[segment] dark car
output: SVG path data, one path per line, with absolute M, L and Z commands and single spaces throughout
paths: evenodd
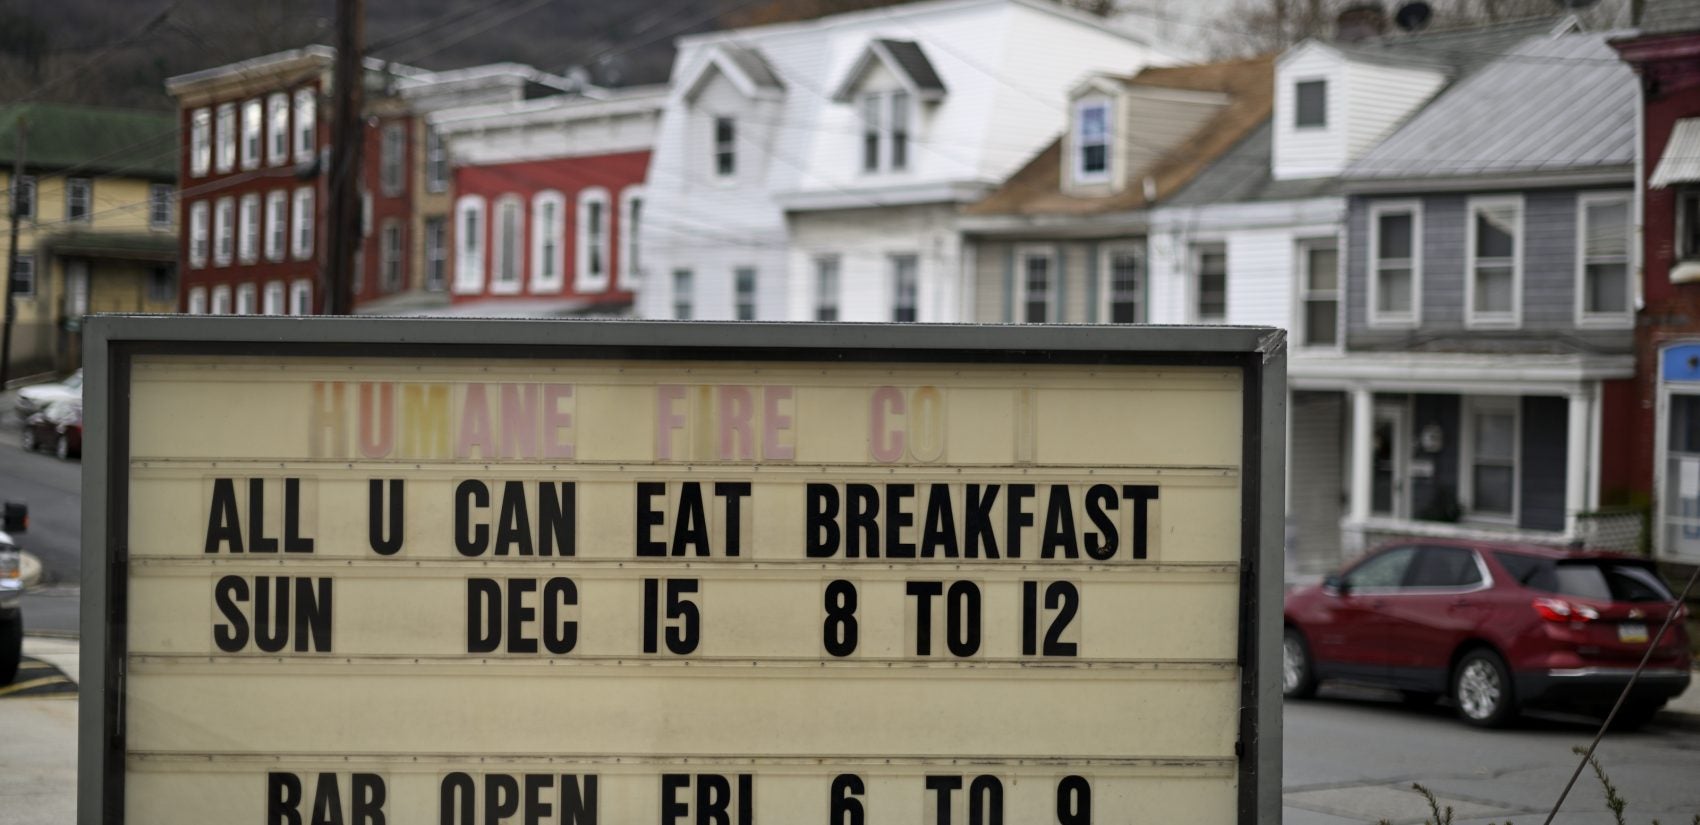
M 1678 612 L 1617 718 L 1626 727 L 1642 725 L 1690 682 L 1690 655 L 1682 608 L 1647 559 L 1602 552 L 1570 552 L 1524 545 L 1426 540 L 1385 546 L 1318 585 L 1289 591 L 1284 606 L 1283 685 L 1287 697 L 1304 698 L 1313 694 L 1319 681 L 1338 680 L 1398 689 L 1414 702 L 1449 697 L 1467 722 L 1483 726 L 1502 726 L 1527 707 L 1555 707 L 1604 714 L 1614 702 L 1670 611 Z
M 51 449 L 59 458 L 68 460 L 73 457 L 80 457 L 82 432 L 82 407 L 79 401 L 59 400 L 50 403 L 42 410 L 33 414 L 25 421 L 21 438 L 23 449 L 30 450 Z

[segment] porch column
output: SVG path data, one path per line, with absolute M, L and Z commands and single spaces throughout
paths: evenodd
M 1566 472 L 1565 494 L 1566 534 L 1574 538 L 1577 534 L 1577 515 L 1588 509 L 1588 490 L 1590 477 L 1598 471 L 1594 464 L 1590 433 L 1592 428 L 1594 399 L 1589 385 L 1585 384 L 1568 393 L 1567 433 L 1565 462 Z
M 1360 386 L 1351 390 L 1352 404 L 1352 433 L 1350 451 L 1350 474 L 1349 520 L 1354 526 L 1360 526 L 1369 520 L 1371 509 L 1373 464 L 1373 393 L 1369 388 Z

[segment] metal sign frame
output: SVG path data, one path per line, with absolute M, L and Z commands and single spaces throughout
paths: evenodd
M 736 323 L 617 321 L 103 315 L 91 318 L 85 330 L 85 426 L 83 476 L 81 655 L 83 678 L 79 701 L 79 823 L 124 823 L 128 485 L 131 364 L 137 356 L 159 354 L 255 356 L 726 360 L 779 362 L 1170 365 L 1236 367 L 1243 377 L 1240 601 L 1238 652 L 1241 702 L 1236 745 L 1239 825 L 1279 822 L 1281 809 L 1282 707 L 1280 656 L 1287 408 L 1285 332 L 1259 327 L 1057 326 Z

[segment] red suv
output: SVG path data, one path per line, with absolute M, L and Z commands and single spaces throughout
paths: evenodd
M 1679 612 L 1617 718 L 1626 728 L 1643 724 L 1690 682 L 1690 656 L 1684 614 L 1648 560 L 1609 553 L 1571 552 L 1525 545 L 1427 540 L 1385 546 L 1318 584 L 1289 591 L 1284 605 L 1283 686 L 1286 697 L 1308 698 L 1321 680 L 1339 680 L 1399 689 L 1412 701 L 1431 701 L 1447 694 L 1467 722 L 1483 726 L 1503 726 L 1524 707 L 1557 706 L 1604 714 L 1610 708 L 1671 609 Z

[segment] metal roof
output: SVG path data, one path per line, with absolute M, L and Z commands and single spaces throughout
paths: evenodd
M 1635 110 L 1640 91 L 1632 71 L 1605 42 L 1616 33 L 1591 33 L 1530 38 L 1446 91 L 1346 171 L 1349 180 L 1433 179 L 1489 175 L 1561 172 L 1632 166 L 1635 156 Z
M 1487 64 L 1527 39 L 1538 36 L 1549 36 L 1572 29 L 1576 22 L 1574 16 L 1537 16 L 1537 17 L 1450 30 L 1394 33 L 1357 43 L 1327 42 L 1328 46 L 1355 60 L 1398 66 L 1426 67 L 1441 70 L 1451 75 L 1467 74 Z
M 1341 191 L 1340 180 L 1332 176 L 1277 181 L 1272 174 L 1272 124 L 1266 119 L 1231 150 L 1215 161 L 1163 205 L 1170 206 L 1194 206 L 1226 203 L 1293 200 L 1338 195 Z
M 943 93 L 945 88 L 942 80 L 918 43 L 905 40 L 882 39 L 878 41 L 888 52 L 901 69 L 917 87 L 925 91 Z
M 129 177 L 172 182 L 177 177 L 178 125 L 174 113 L 37 102 L 0 107 L 0 163 L 9 170 L 17 153 L 15 123 L 20 116 L 27 122 L 26 166 L 31 173 L 75 169 L 89 176 Z
M 1700 118 L 1687 118 L 1678 120 L 1665 146 L 1657 166 L 1648 182 L 1650 188 L 1663 188 L 1672 184 L 1700 182 Z

